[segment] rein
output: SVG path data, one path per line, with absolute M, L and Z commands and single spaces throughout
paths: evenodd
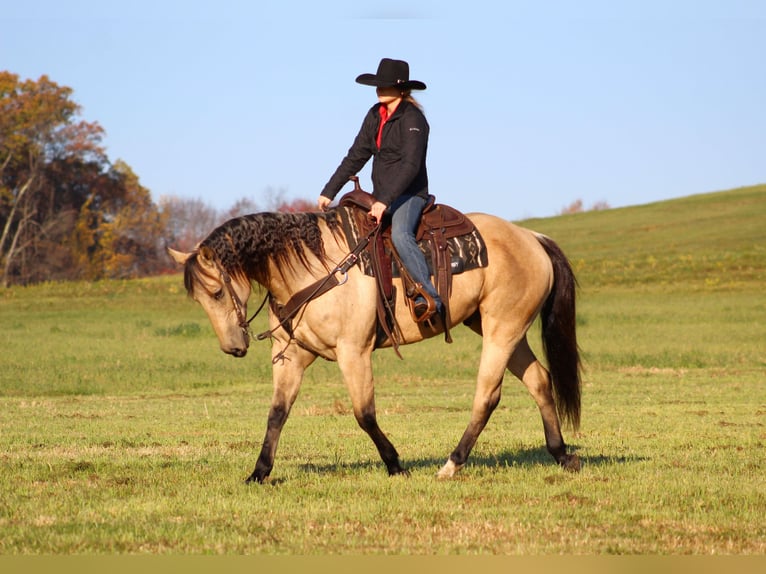
M 218 266 L 220 273 L 225 286 L 234 305 L 238 321 L 238 325 L 243 331 L 249 342 L 250 332 L 250 324 L 263 308 L 268 298 L 268 294 L 254 314 L 247 320 L 244 311 L 244 306 L 233 287 L 230 274 Z
M 371 238 L 382 228 L 379 222 L 327 275 L 294 294 L 283 307 L 276 311 L 280 321 L 274 328 L 256 335 L 256 340 L 260 341 L 272 337 L 274 332 L 281 328 L 285 328 L 293 341 L 292 329 L 287 326 L 303 307 L 309 302 L 337 286 L 343 285 L 348 279 L 348 271 L 358 262 L 360 253 L 366 248 Z M 239 326 L 242 330 L 248 343 L 251 335 L 250 324 L 265 306 L 266 302 L 272 299 L 271 292 L 267 293 L 260 306 L 248 320 L 244 311 L 245 307 L 232 285 L 232 280 L 230 274 L 218 264 L 219 269 L 222 279 L 234 306 Z M 341 279 L 337 278 L 339 274 L 343 275 Z
M 366 236 L 359 241 L 352 251 L 347 254 L 327 275 L 294 294 L 285 305 L 276 311 L 280 321 L 274 328 L 256 335 L 256 339 L 260 341 L 271 337 L 276 330 L 283 328 L 292 336 L 292 328 L 288 329 L 287 325 L 297 315 L 304 305 L 335 287 L 342 285 L 348 280 L 348 271 L 358 262 L 360 254 L 366 247 L 373 236 L 380 230 L 381 225 L 379 222 Z M 338 279 L 338 273 L 342 274 L 342 279 Z

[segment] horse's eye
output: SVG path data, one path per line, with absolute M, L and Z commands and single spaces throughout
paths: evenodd
M 223 297 L 224 296 L 224 292 L 223 289 L 218 289 L 213 295 L 213 296 L 215 299 L 220 301 Z

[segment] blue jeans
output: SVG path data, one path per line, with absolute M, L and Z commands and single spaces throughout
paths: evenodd
M 426 200 L 420 196 L 405 195 L 396 199 L 390 207 L 392 218 L 392 241 L 402 262 L 412 278 L 417 283 L 421 283 L 424 289 L 438 304 L 440 300 L 431 280 L 425 257 L 418 247 L 415 234 Z

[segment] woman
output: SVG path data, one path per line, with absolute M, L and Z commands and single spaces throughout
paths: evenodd
M 426 90 L 424 82 L 409 79 L 409 64 L 404 61 L 385 58 L 380 61 L 376 74 L 362 74 L 355 79 L 357 83 L 376 87 L 378 102 L 368 111 L 361 128 L 346 156 L 322 191 L 318 201 L 319 208 L 324 211 L 343 186 L 373 157 L 372 176 L 374 202 L 369 213 L 378 224 L 386 211 L 391 214 L 392 240 L 398 254 L 411 277 L 433 301 L 431 305 L 421 293 L 416 295 L 413 308 L 417 322 L 425 321 L 436 312 L 441 313 L 443 305 L 433 285 L 424 256 L 416 244 L 415 233 L 422 211 L 428 197 L 428 184 L 426 161 L 429 126 L 418 104 L 411 95 L 411 90 Z

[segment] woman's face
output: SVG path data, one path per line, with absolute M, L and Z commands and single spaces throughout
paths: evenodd
M 393 102 L 402 98 L 402 94 L 398 88 L 394 87 L 379 87 L 375 90 L 380 103 L 387 105 Z

